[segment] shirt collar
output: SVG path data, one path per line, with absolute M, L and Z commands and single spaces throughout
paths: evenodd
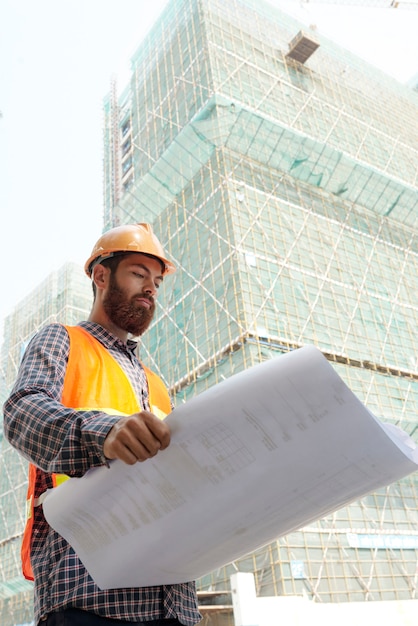
M 129 338 L 125 344 L 119 337 L 118 338 L 98 323 L 89 321 L 83 321 L 78 324 L 93 336 L 106 346 L 104 347 L 116 346 L 124 349 L 133 354 L 135 354 L 138 342 Z

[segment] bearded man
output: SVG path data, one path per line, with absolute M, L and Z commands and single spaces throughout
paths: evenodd
M 158 290 L 165 277 L 176 270 L 149 225 L 142 223 L 117 227 L 101 235 L 85 265 L 85 271 L 92 281 L 94 300 L 89 319 L 74 326 L 50 323 L 37 333 L 26 349 L 13 390 L 4 407 L 4 432 L 9 441 L 30 463 L 27 507 L 28 515 L 22 546 L 22 568 L 25 577 L 34 581 L 35 624 L 51 626 L 123 624 L 152 626 L 193 625 L 200 621 L 194 582 L 138 588 L 102 590 L 98 588 L 69 544 L 47 524 L 42 509 L 43 494 L 71 476 L 81 476 L 92 467 L 106 465 L 114 458 L 128 464 L 146 461 L 165 450 L 170 442 L 170 430 L 162 418 L 171 411 L 171 401 L 162 380 L 137 359 L 135 339 L 145 332 L 153 317 Z M 147 563 L 138 563 L 138 567 L 147 567 Z

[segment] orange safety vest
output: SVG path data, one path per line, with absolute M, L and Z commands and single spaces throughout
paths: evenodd
M 110 414 L 130 415 L 141 411 L 139 403 L 128 377 L 121 367 L 104 346 L 87 331 L 79 326 L 65 326 L 70 337 L 70 348 L 61 401 L 63 405 L 78 410 L 100 410 Z M 33 464 L 29 464 L 28 488 L 26 506 L 26 521 L 21 550 L 22 571 L 25 579 L 34 580 L 30 559 L 35 505 L 35 489 L 38 477 L 42 471 Z M 161 378 L 143 365 L 148 385 L 150 410 L 162 420 L 171 410 L 171 401 L 167 390 Z M 51 474 L 53 487 L 58 486 L 70 477 L 63 474 Z

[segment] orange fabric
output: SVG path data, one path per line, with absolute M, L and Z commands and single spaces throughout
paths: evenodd
M 30 561 L 30 555 L 32 536 L 34 517 L 34 490 L 36 482 L 37 468 L 34 464 L 29 464 L 28 488 L 27 492 L 26 509 L 26 521 L 21 548 L 21 553 L 22 571 L 25 578 L 29 580 L 34 580 L 33 572 Z
M 104 346 L 84 329 L 78 326 L 65 326 L 70 337 L 70 349 L 61 401 L 63 405 L 79 410 L 99 410 L 109 413 L 131 415 L 141 410 L 130 381 L 121 367 Z M 30 463 L 27 497 L 26 521 L 21 550 L 22 569 L 24 577 L 29 580 L 34 580 L 30 559 L 30 554 L 34 516 L 34 501 L 36 480 L 39 469 Z M 162 420 L 171 410 L 171 402 L 167 389 L 159 376 L 144 366 L 148 384 L 150 409 Z M 69 478 L 62 474 L 51 474 L 54 488 Z

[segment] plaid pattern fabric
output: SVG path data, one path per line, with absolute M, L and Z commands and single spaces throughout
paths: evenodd
M 9 442 L 29 460 L 42 468 L 41 479 L 36 486 L 35 498 L 52 486 L 51 473 L 63 473 L 72 476 L 82 476 L 89 468 L 102 465 L 106 462 L 102 452 L 105 436 L 118 418 L 96 411 L 77 411 L 65 407 L 60 403 L 69 351 L 69 339 L 65 328 L 59 324 L 52 324 L 42 329 L 31 341 L 26 351 L 12 392 L 4 407 L 4 429 Z M 118 589 L 101 591 L 95 584 L 68 543 L 48 525 L 40 505 L 35 510 L 35 520 L 32 546 L 31 561 L 35 577 L 35 623 L 49 613 L 63 608 L 74 607 L 115 619 L 130 621 L 143 621 L 176 618 L 186 626 L 190 626 L 200 621 L 194 582 L 139 588 Z M 134 353 L 136 343 L 131 341 L 126 345 L 97 324 L 83 321 L 81 325 L 105 346 L 127 374 L 143 409 L 149 410 L 148 391 L 145 373 Z M 146 567 L 147 563 L 139 563 L 138 567 Z

